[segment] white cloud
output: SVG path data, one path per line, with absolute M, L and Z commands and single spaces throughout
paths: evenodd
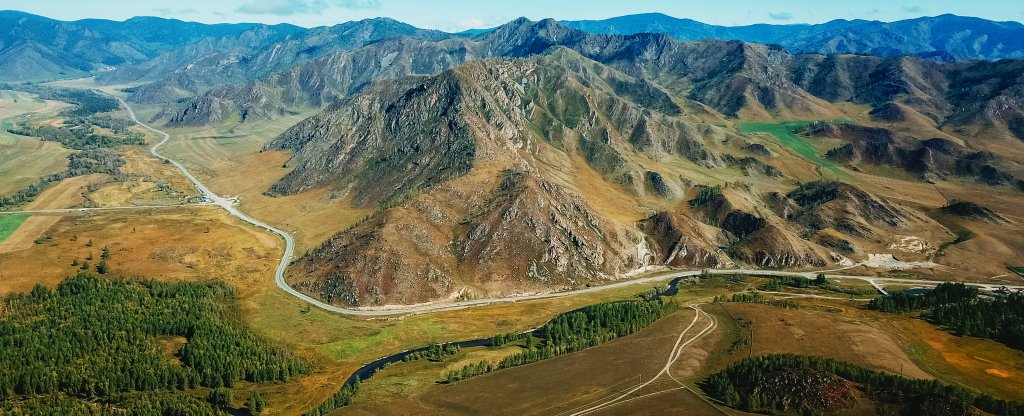
M 769 16 L 770 18 L 776 20 L 780 20 L 784 21 L 793 19 L 793 14 L 788 12 L 784 12 L 772 13 L 770 11 Z
M 354 10 L 369 9 L 377 9 L 381 8 L 381 2 L 378 0 L 336 0 L 333 2 L 337 7 Z
M 926 9 L 920 6 L 904 6 L 902 7 L 902 11 L 906 13 L 923 13 L 927 11 Z
M 327 3 L 323 0 L 255 0 L 243 4 L 236 8 L 236 12 L 245 14 L 264 15 L 279 15 L 284 16 L 298 14 L 318 14 L 328 7 Z
M 459 32 L 471 29 L 487 29 L 499 26 L 513 19 L 512 18 L 495 16 L 487 17 L 474 17 L 455 20 L 450 20 L 421 22 L 420 26 L 426 28 L 434 29 L 449 32 Z

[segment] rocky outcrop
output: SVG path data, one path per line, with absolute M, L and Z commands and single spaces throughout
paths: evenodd
M 330 302 L 343 305 L 373 305 L 420 302 L 457 296 L 476 297 L 569 287 L 604 281 L 644 265 L 635 248 L 636 234 L 597 217 L 582 198 L 559 186 L 524 172 L 508 170 L 493 178 L 468 176 L 437 186 L 405 203 L 376 214 L 369 220 L 333 237 L 301 258 L 290 272 L 290 279 L 300 290 Z
M 971 178 L 990 185 L 1002 185 L 1015 183 L 1016 178 L 1000 168 L 1007 163 L 988 151 L 972 151 L 964 146 L 942 138 L 919 140 L 904 136 L 899 136 L 887 129 L 850 124 L 818 122 L 810 125 L 807 131 L 811 136 L 841 139 L 849 142 L 830 150 L 825 155 L 830 159 L 845 163 L 856 163 L 861 162 L 896 167 L 919 175 L 924 179 L 943 179 L 955 176 Z
M 863 238 L 884 235 L 884 230 L 903 227 L 909 224 L 910 220 L 901 208 L 878 198 L 850 184 L 828 181 L 817 181 L 801 185 L 786 195 L 801 208 L 787 217 L 790 221 L 800 224 L 812 233 L 824 229 L 829 228 L 845 234 Z
M 401 84 L 386 85 L 345 105 L 303 121 L 289 129 L 270 145 L 273 149 L 287 149 L 295 152 L 294 161 L 295 169 L 268 190 L 269 195 L 292 194 L 327 185 L 352 192 L 356 206 L 377 206 L 422 190 L 440 182 L 465 174 L 472 168 L 476 152 L 476 143 L 463 107 L 469 105 L 458 74 L 448 73 L 412 86 Z
M 728 154 L 723 156 L 723 160 L 727 165 L 738 168 L 742 171 L 745 176 L 761 175 L 773 178 L 781 178 L 785 175 L 778 169 L 756 158 L 748 156 L 744 157 L 738 157 Z
M 718 251 L 719 243 L 724 241 L 724 236 L 719 234 L 712 228 L 690 218 L 674 213 L 662 211 L 647 218 L 640 223 L 640 228 L 652 242 L 651 246 L 654 253 L 656 264 L 683 267 L 705 267 L 716 268 L 723 267 L 728 259 Z
M 940 208 L 942 212 L 947 214 L 983 222 L 997 224 L 1004 224 L 1008 223 L 1007 219 L 988 208 L 970 201 L 954 201 L 949 204 Z

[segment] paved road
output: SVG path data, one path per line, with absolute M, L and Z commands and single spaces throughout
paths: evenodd
M 454 310 L 477 306 L 531 300 L 557 298 L 597 292 L 632 285 L 656 283 L 680 277 L 689 277 L 701 275 L 702 270 L 678 271 L 668 272 L 644 278 L 619 281 L 604 285 L 569 291 L 533 294 L 447 303 L 432 303 L 415 305 L 374 308 L 345 308 L 328 304 L 307 295 L 291 287 L 284 278 L 284 274 L 294 254 L 294 238 L 287 232 L 253 218 L 240 211 L 235 204 L 235 200 L 221 197 L 212 191 L 179 162 L 164 156 L 157 150 L 171 138 L 169 134 L 139 121 L 131 107 L 122 99 L 115 97 L 119 100 L 135 123 L 163 137 L 160 141 L 151 147 L 150 152 L 153 156 L 171 164 L 181 171 L 208 200 L 207 205 L 218 205 L 230 214 L 245 222 L 267 230 L 281 237 L 285 243 L 285 250 L 275 271 L 275 281 L 278 287 L 291 295 L 321 309 L 342 314 L 366 317 L 392 316 Z M 713 274 L 733 274 L 795 276 L 810 278 L 814 278 L 818 272 L 792 272 L 746 269 L 731 269 L 727 270 L 707 270 Z M 854 279 L 866 281 L 877 287 L 877 282 L 885 282 L 920 285 L 936 285 L 942 281 L 882 278 L 863 276 L 851 276 L 827 274 L 828 278 Z M 991 289 L 1003 286 L 975 283 L 966 284 Z M 1024 289 L 1024 286 L 1006 286 L 1011 289 Z

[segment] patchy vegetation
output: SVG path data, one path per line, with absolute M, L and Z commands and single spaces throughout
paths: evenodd
M 1017 292 L 993 298 L 978 298 L 978 289 L 966 286 L 961 283 L 944 283 L 924 294 L 910 294 L 898 292 L 872 300 L 869 304 L 869 308 L 886 312 L 903 313 L 924 309 L 929 309 L 924 315 L 925 319 L 935 324 L 943 326 L 955 334 L 993 339 L 1019 350 L 1024 350 L 1024 293 Z
M 525 336 L 525 350 L 506 357 L 497 363 L 483 362 L 468 365 L 459 370 L 450 371 L 441 383 L 451 383 L 500 369 L 515 367 L 582 350 L 638 331 L 652 324 L 666 314 L 675 310 L 678 306 L 673 302 L 666 302 L 659 299 L 645 301 L 627 301 L 594 305 L 575 311 L 559 315 L 534 332 L 533 336 Z
M 63 88 L 32 84 L 21 84 L 17 85 L 7 84 L 0 84 L 0 90 L 13 90 L 26 92 L 37 95 L 40 99 L 55 100 L 69 103 L 75 106 L 61 112 L 62 115 L 73 117 L 82 117 L 97 113 L 109 112 L 120 109 L 120 104 L 116 99 L 91 90 L 71 88 Z
M 37 137 L 41 139 L 58 142 L 68 149 L 83 150 L 107 148 L 115 148 L 125 144 L 145 144 L 145 140 L 140 133 L 124 130 L 119 133 L 116 129 L 114 135 L 97 134 L 92 124 L 88 119 L 78 118 L 65 119 L 65 125 L 57 127 L 48 125 L 32 126 L 27 123 L 23 123 L 7 129 L 10 133 L 24 136 Z
M 69 161 L 68 168 L 60 173 L 44 176 L 34 183 L 9 196 L 0 196 L 0 209 L 19 205 L 31 201 L 43 191 L 49 184 L 73 177 L 97 173 L 112 175 L 117 180 L 123 180 L 120 169 L 124 166 L 125 161 L 117 152 L 107 149 L 91 149 L 74 153 L 68 156 Z
M 935 380 L 916 380 L 867 369 L 842 361 L 828 358 L 787 354 L 776 354 L 745 359 L 705 379 L 700 387 L 712 397 L 728 406 L 749 412 L 795 412 L 803 414 L 828 413 L 850 408 L 863 396 L 873 401 L 880 411 L 892 405 L 905 414 L 958 415 L 978 413 L 975 408 L 997 415 L 1024 415 L 1024 403 L 1000 400 L 987 395 L 977 395 L 960 387 L 945 385 Z
M 867 306 L 871 309 L 885 312 L 902 313 L 933 307 L 950 303 L 969 302 L 975 299 L 978 294 L 978 288 L 969 287 L 961 283 L 944 283 L 923 294 L 913 294 L 902 292 L 894 292 L 889 295 L 873 299 Z

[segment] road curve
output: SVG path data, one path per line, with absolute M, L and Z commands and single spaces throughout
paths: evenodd
M 309 296 L 293 288 L 286 282 L 284 274 L 294 254 L 295 243 L 293 237 L 285 231 L 255 219 L 242 212 L 234 205 L 234 201 L 217 195 L 198 179 L 182 164 L 159 153 L 158 149 L 170 139 L 169 134 L 139 121 L 131 107 L 121 98 L 115 97 L 128 112 L 132 121 L 142 127 L 162 136 L 162 140 L 150 147 L 150 153 L 155 157 L 173 165 L 199 189 L 209 202 L 206 204 L 220 206 L 230 214 L 245 222 L 271 232 L 281 237 L 285 243 L 285 249 L 275 271 L 275 282 L 280 289 L 312 305 L 327 311 L 354 316 L 373 317 L 417 314 L 453 310 L 493 304 L 564 297 L 597 292 L 631 285 L 655 283 L 680 277 L 692 277 L 701 275 L 702 270 L 677 271 L 668 272 L 644 278 L 624 280 L 604 285 L 568 291 L 524 295 L 472 300 L 448 303 L 433 303 L 372 309 L 368 308 L 345 308 L 325 303 Z M 713 269 L 706 272 L 713 274 L 737 274 L 791 276 L 814 278 L 818 272 L 793 272 L 747 269 Z M 897 283 L 925 285 L 935 285 L 944 282 L 938 281 L 839 275 L 826 274 L 831 278 L 864 280 L 873 284 L 877 281 Z M 992 289 L 1004 286 L 991 284 L 965 283 L 969 285 Z M 1011 289 L 1024 289 L 1024 286 L 1005 286 Z

